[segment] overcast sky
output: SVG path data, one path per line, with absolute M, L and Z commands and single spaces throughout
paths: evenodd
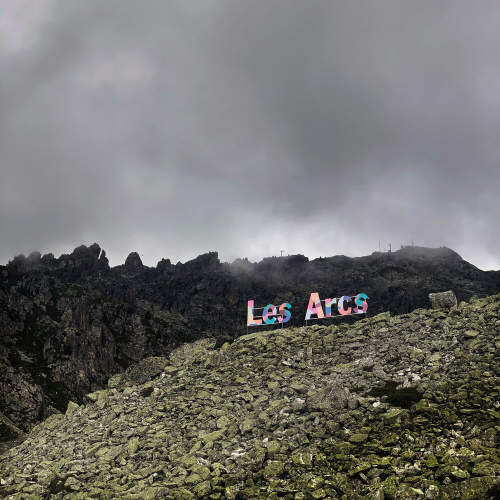
M 311 257 L 341 254 L 359 257 L 391 243 L 393 249 L 413 240 L 417 245 L 448 246 L 482 269 L 500 269 L 500 5 L 498 1 L 427 1 L 157 0 L 60 0 L 1 0 L 0 11 L 0 263 L 32 250 L 65 254 L 80 244 L 100 243 L 113 265 L 121 264 L 130 251 L 137 250 L 147 265 L 154 265 L 162 257 L 183 261 L 215 249 L 223 261 L 246 256 L 253 260 L 281 253 L 302 253 Z

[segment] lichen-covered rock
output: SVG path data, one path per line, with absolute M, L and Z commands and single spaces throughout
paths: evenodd
M 431 305 L 433 309 L 450 309 L 457 306 L 457 299 L 453 291 L 449 290 L 444 292 L 436 293 L 430 293 L 429 298 Z
M 79 405 L 71 401 L 68 404 L 66 411 L 66 415 L 69 415 L 75 412 L 79 407 Z
M 143 384 L 159 375 L 169 363 L 168 358 L 162 357 L 149 357 L 142 360 L 138 363 L 129 367 L 120 377 L 116 384 L 112 382 L 110 386 L 108 381 L 108 387 L 118 387 L 125 385 L 138 385 Z
M 421 309 L 405 315 L 364 318 L 350 325 L 283 329 L 248 335 L 217 350 L 212 339 L 181 347 L 168 358 L 149 358 L 111 382 L 108 389 L 89 393 L 86 405 L 70 405 L 66 414 L 55 414 L 34 428 L 23 442 L 0 456 L 0 498 L 32 498 L 81 499 L 94 498 L 165 499 L 309 499 L 318 498 L 471 499 L 495 498 L 499 490 L 500 459 L 498 443 L 499 397 L 497 370 L 500 318 L 500 295 L 471 301 L 449 311 Z

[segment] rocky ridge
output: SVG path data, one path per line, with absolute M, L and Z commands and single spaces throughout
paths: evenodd
M 174 349 L 169 357 L 150 357 L 109 380 L 107 389 L 87 394 L 85 405 L 69 404 L 65 415 L 55 414 L 33 429 L 25 441 L 0 457 L 0 495 L 4 498 L 121 498 L 125 499 L 260 498 L 315 499 L 330 498 L 411 499 L 415 498 L 470 499 L 495 498 L 499 491 L 500 458 L 498 448 L 500 427 L 498 351 L 500 344 L 500 294 L 447 309 L 421 309 L 394 317 L 387 312 L 349 324 L 339 323 L 252 333 L 216 349 L 215 339 L 206 339 Z

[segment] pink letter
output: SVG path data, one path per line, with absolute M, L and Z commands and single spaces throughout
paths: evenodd
M 309 302 L 305 318 L 306 321 L 309 320 L 312 314 L 316 314 L 318 318 L 324 318 L 324 315 L 319 296 L 320 295 L 316 292 L 311 293 Z
M 248 326 L 257 326 L 261 324 L 262 323 L 262 319 L 254 319 L 253 314 L 254 304 L 254 300 L 249 300 L 248 303 L 247 325 Z

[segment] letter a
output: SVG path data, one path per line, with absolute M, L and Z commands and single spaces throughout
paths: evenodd
M 319 296 L 320 295 L 316 292 L 311 293 L 309 302 L 305 318 L 306 321 L 310 319 L 311 315 L 315 314 L 319 319 L 324 317 L 324 315 Z

